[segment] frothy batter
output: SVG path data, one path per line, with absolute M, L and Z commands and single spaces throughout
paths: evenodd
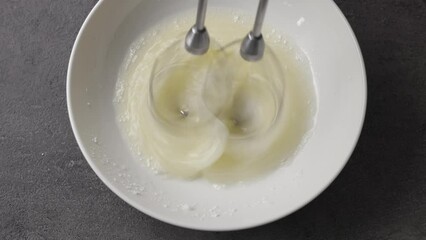
M 183 15 L 160 24 L 141 36 L 131 47 L 128 55 L 124 62 L 118 77 L 115 99 L 117 118 L 124 135 L 134 152 L 150 167 L 178 177 L 189 177 L 202 176 L 215 181 L 225 182 L 241 180 L 260 175 L 278 166 L 293 155 L 302 145 L 313 125 L 316 111 L 315 92 L 308 61 L 301 51 L 295 45 L 272 29 L 265 31 L 264 35 L 268 48 L 261 62 L 250 63 L 243 60 L 239 55 L 238 51 L 240 40 L 249 30 L 252 21 L 244 14 L 221 10 L 209 11 L 206 24 L 213 39 L 213 43 L 208 53 L 202 56 L 193 56 L 186 53 L 183 47 L 183 37 L 193 20 L 191 15 Z

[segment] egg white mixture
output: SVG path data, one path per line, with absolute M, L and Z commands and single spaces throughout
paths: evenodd
M 314 124 L 316 112 L 316 94 L 308 59 L 296 45 L 273 29 L 266 27 L 263 34 L 267 47 L 264 58 L 259 62 L 251 63 L 243 61 L 238 52 L 241 40 L 249 31 L 254 20 L 244 14 L 229 10 L 219 9 L 208 10 L 206 25 L 211 37 L 211 46 L 209 52 L 202 56 L 193 56 L 186 53 L 183 46 L 184 36 L 193 23 L 194 19 L 193 13 L 179 16 L 160 23 L 145 33 L 130 46 L 129 52 L 123 63 L 118 77 L 114 101 L 119 125 L 132 150 L 139 159 L 155 171 L 162 171 L 174 176 L 187 178 L 201 176 L 213 181 L 227 182 L 238 181 L 261 175 L 275 168 L 293 156 L 306 140 Z

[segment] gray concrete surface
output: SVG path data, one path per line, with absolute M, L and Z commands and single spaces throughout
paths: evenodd
M 358 145 L 348 164 L 334 183 L 322 194 L 307 206 L 288 217 L 262 227 L 235 232 L 221 233 L 194 231 L 171 226 L 151 218 L 129 206 L 112 193 L 96 176 L 84 159 L 76 143 L 69 124 L 66 106 L 65 89 L 67 65 L 73 42 L 84 19 L 96 2 L 95 0 L 0 0 L 0 239 L 246 239 L 357 239 L 386 239 L 403 240 L 426 239 L 426 4 L 424 0 L 335 0 L 353 26 L 362 48 L 368 74 L 368 107 L 364 129 Z

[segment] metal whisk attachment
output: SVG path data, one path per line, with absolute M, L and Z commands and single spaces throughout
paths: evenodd
M 204 25 L 206 13 L 207 4 L 207 0 L 199 0 L 196 21 L 195 25 L 189 30 L 186 36 L 185 41 L 185 46 L 186 50 L 192 54 L 197 55 L 201 55 L 207 52 L 209 48 L 210 42 L 209 35 L 205 26 Z
M 253 29 L 243 40 L 242 45 L 241 43 L 240 53 L 243 59 L 247 61 L 257 61 L 263 58 L 264 51 L 265 47 L 265 43 L 261 33 L 261 30 L 263 23 L 266 11 L 267 5 L 268 0 L 260 0 L 255 21 Z
M 257 61 L 263 58 L 264 51 L 265 47 L 265 43 L 261 33 L 261 31 L 266 11 L 268 0 L 260 0 L 253 29 L 243 40 L 241 46 L 240 51 L 241 57 L 247 61 Z M 207 52 L 210 44 L 210 40 L 209 35 L 206 28 L 204 24 L 205 20 L 207 4 L 207 0 L 199 0 L 197 12 L 197 16 L 195 25 L 189 30 L 186 36 L 185 41 L 185 47 L 188 52 L 195 55 L 201 55 Z

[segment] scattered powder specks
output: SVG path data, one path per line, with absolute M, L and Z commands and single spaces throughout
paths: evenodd
M 297 26 L 301 26 L 305 21 L 305 19 L 306 18 L 302 17 L 298 19 L 300 20 L 297 21 Z

